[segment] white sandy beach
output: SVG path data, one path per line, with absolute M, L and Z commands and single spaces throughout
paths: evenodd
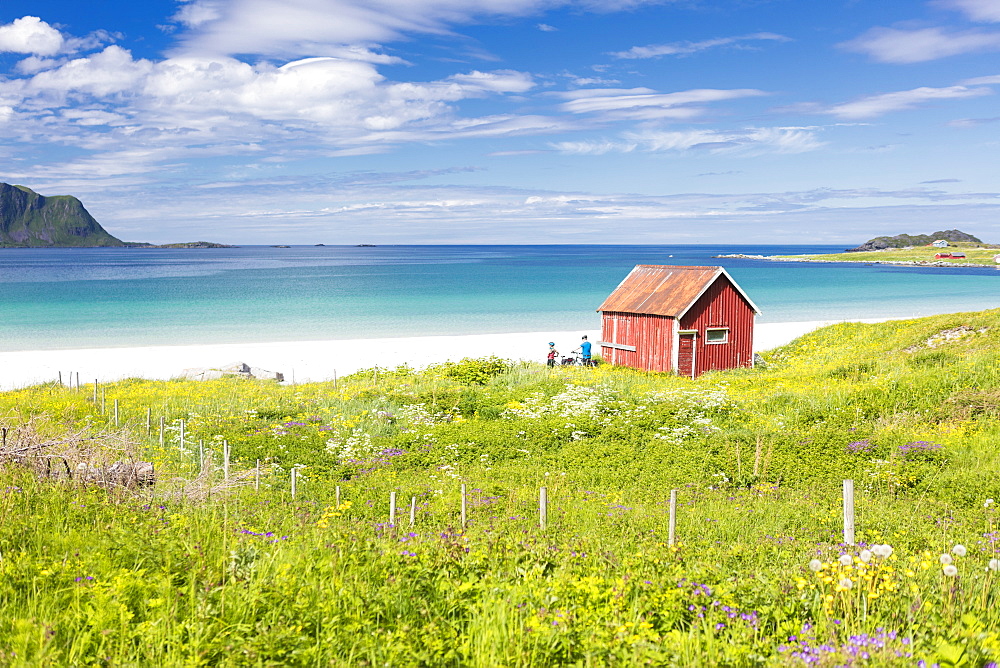
M 322 381 L 374 366 L 392 368 L 405 363 L 416 368 L 443 361 L 491 355 L 517 360 L 544 361 L 548 342 L 553 341 L 560 352 L 565 354 L 577 347 L 584 333 L 594 342 L 599 340 L 599 331 L 563 331 L 498 334 L 289 342 L 249 343 L 0 352 L 0 390 L 9 390 L 58 379 L 60 372 L 66 384 L 79 373 L 80 384 L 111 381 L 131 377 L 167 379 L 179 376 L 186 368 L 216 368 L 239 362 L 284 374 L 286 382 Z M 755 351 L 765 350 L 785 344 L 801 335 L 835 321 L 802 322 L 757 324 L 755 328 Z

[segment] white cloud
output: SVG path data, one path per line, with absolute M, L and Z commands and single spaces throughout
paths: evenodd
M 715 47 L 741 45 L 746 42 L 762 40 L 783 42 L 792 41 L 787 37 L 778 34 L 762 32 L 746 35 L 693 42 L 687 41 L 659 45 L 637 46 L 626 51 L 610 53 L 614 57 L 622 59 L 642 59 L 653 58 L 668 55 L 687 55 Z
M 962 81 L 961 84 L 973 86 L 978 85 L 983 85 L 1000 84 L 1000 75 L 993 75 L 989 76 L 986 76 L 969 79 Z
M 545 32 L 553 32 L 558 31 L 558 28 L 544 23 L 538 23 L 537 26 L 538 30 Z
M 219 3 L 208 0 L 197 1 L 185 0 L 181 0 L 183 4 L 176 14 L 172 17 L 174 21 L 181 23 L 191 28 L 196 28 L 202 25 L 222 18 L 222 13 L 220 10 Z
M 15 20 L 11 24 L 0 25 L 0 52 L 9 52 L 31 54 L 42 56 L 50 56 L 59 53 L 63 47 L 64 40 L 60 32 L 36 16 L 26 16 Z
M 435 81 L 415 83 L 389 81 L 366 60 L 325 57 L 303 59 L 278 67 L 265 62 L 253 65 L 230 57 L 175 57 L 156 62 L 132 57 L 128 51 L 113 45 L 86 57 L 36 63 L 32 69 L 46 68 L 18 79 L 0 80 L 0 104 L 16 110 L 4 118 L 17 127 L 21 141 L 66 143 L 99 153 L 91 159 L 81 159 L 78 164 L 86 171 L 103 155 L 119 155 L 127 151 L 128 159 L 114 159 L 93 169 L 95 176 L 116 170 L 126 173 L 151 169 L 159 161 L 178 160 L 182 155 L 195 159 L 207 149 L 222 155 L 228 146 L 238 156 L 253 137 L 257 151 L 271 152 L 271 145 L 280 145 L 282 155 L 289 156 L 299 151 L 315 154 L 350 155 L 380 152 L 397 143 L 456 137 L 502 136 L 565 129 L 566 123 L 540 116 L 496 114 L 469 118 L 459 116 L 455 105 L 466 99 L 527 93 L 535 85 L 531 75 L 513 70 L 469 71 Z
M 561 105 L 564 110 L 574 114 L 593 113 L 609 114 L 617 118 L 689 118 L 699 114 L 701 109 L 689 105 L 766 95 L 765 92 L 754 89 L 698 89 L 668 93 L 658 93 L 645 88 L 635 89 L 584 89 L 558 94 L 569 100 Z
M 100 97 L 134 90 L 139 82 L 154 69 L 153 63 L 146 60 L 133 60 L 130 52 L 112 44 L 100 52 L 90 56 L 71 60 L 58 67 L 40 72 L 26 81 L 25 89 L 30 92 L 53 93 L 60 95 L 72 92 L 86 93 Z
M 571 77 L 571 84 L 578 86 L 609 85 L 619 84 L 621 80 L 615 79 L 611 79 L 599 77 Z
M 610 153 L 625 153 L 637 151 L 658 153 L 700 150 L 716 153 L 737 153 L 744 154 L 777 153 L 787 154 L 811 151 L 823 147 L 825 143 L 819 140 L 814 128 L 784 127 L 750 128 L 732 131 L 721 131 L 702 129 L 682 131 L 661 131 L 649 130 L 626 133 L 617 141 L 602 140 L 555 143 L 552 148 L 568 154 L 599 155 Z
M 563 153 L 579 155 L 603 155 L 609 153 L 628 153 L 634 151 L 638 146 L 634 142 L 603 140 L 582 140 L 578 141 L 568 141 L 556 142 L 552 144 L 552 148 Z
M 977 30 L 951 31 L 936 27 L 911 30 L 904 30 L 892 28 L 877 27 L 871 29 L 856 39 L 838 45 L 848 50 L 866 54 L 878 62 L 907 64 L 930 61 L 951 56 L 969 53 L 1000 50 L 1000 32 Z
M 970 128 L 992 123 L 1000 122 L 1000 116 L 995 117 L 981 118 L 968 118 L 952 120 L 947 124 L 953 127 L 966 128 Z
M 306 183 L 295 177 L 262 179 L 257 181 L 213 184 L 211 188 L 172 187 L 140 188 L 111 195 L 100 189 L 87 199 L 88 206 L 112 232 L 127 228 L 129 238 L 169 242 L 212 228 L 217 239 L 238 243 L 288 243 L 290 239 L 302 242 L 384 243 L 504 243 L 515 237 L 527 242 L 558 242 L 568 229 L 589 242 L 611 229 L 622 243 L 676 242 L 680 238 L 699 243 L 714 242 L 800 240 L 804 228 L 815 234 L 865 238 L 883 231 L 890 234 L 899 220 L 909 220 L 925 229 L 939 229 L 938 222 L 996 219 L 1000 194 L 993 192 L 951 193 L 937 189 L 821 188 L 781 191 L 698 193 L 654 195 L 417 183 L 406 175 L 366 174 L 357 179 L 337 178 Z M 57 187 L 45 184 L 46 189 L 66 191 L 67 178 Z
M 531 76 L 525 73 L 509 70 L 499 70 L 501 71 L 485 72 L 475 71 L 465 74 L 458 74 L 450 76 L 448 80 L 459 84 L 466 93 L 477 89 L 484 91 L 502 93 L 508 92 L 523 93 L 534 87 L 534 83 Z
M 31 56 L 21 60 L 15 65 L 15 71 L 20 74 L 33 74 L 44 70 L 53 68 L 58 66 L 61 62 L 60 60 L 35 56 Z
M 910 90 L 893 92 L 865 97 L 854 101 L 839 104 L 823 109 L 815 109 L 821 113 L 827 113 L 846 119 L 858 119 L 879 116 L 887 113 L 915 108 L 929 102 L 943 100 L 976 97 L 993 93 L 989 88 L 970 88 L 963 86 L 951 86 L 943 88 L 922 87 Z
M 184 4 L 176 18 L 191 30 L 182 37 L 182 49 L 193 53 L 212 54 L 249 54 L 278 55 L 299 54 L 328 55 L 328 48 L 338 45 L 384 43 L 413 33 L 446 34 L 454 24 L 468 23 L 485 16 L 526 16 L 554 6 L 567 4 L 569 0 L 193 0 Z
M 28 72 L 38 65 L 47 62 L 44 58 L 37 58 L 37 56 L 54 56 L 61 53 L 71 53 L 99 48 L 104 45 L 113 42 L 120 36 L 103 30 L 98 30 L 84 37 L 65 37 L 54 27 L 37 17 L 26 16 L 15 20 L 11 24 L 0 25 L 0 53 L 5 52 L 32 54 L 31 58 L 26 59 L 19 64 L 19 71 Z
M 996 0 L 942 0 L 936 4 L 961 11 L 967 15 L 971 20 L 982 22 L 1000 22 L 1000 1 Z

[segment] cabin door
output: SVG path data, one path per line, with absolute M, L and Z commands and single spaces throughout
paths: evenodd
M 694 378 L 696 349 L 695 344 L 696 332 L 679 333 L 678 348 L 678 374 L 685 377 Z

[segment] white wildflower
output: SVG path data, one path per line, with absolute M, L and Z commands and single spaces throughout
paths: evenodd
M 821 570 L 823 566 L 822 562 L 818 559 L 812 559 L 809 563 L 809 567 L 812 572 L 817 572 Z
M 852 556 L 848 554 L 844 554 L 839 557 L 839 562 L 844 566 L 848 566 L 852 564 L 853 560 Z
M 948 564 L 943 567 L 943 574 L 949 577 L 953 577 L 957 575 L 958 571 L 957 567 L 952 564 Z
M 965 557 L 967 553 L 966 547 L 960 544 L 956 544 L 952 549 L 952 554 L 958 557 Z
M 859 556 L 860 560 L 866 564 L 870 562 L 873 556 L 873 552 L 867 549 L 862 550 Z
M 877 544 L 873 545 L 871 549 L 873 554 L 877 557 L 882 558 L 887 558 L 892 555 L 893 549 L 890 545 L 886 544 Z
M 940 555 L 939 559 L 941 564 L 945 565 L 949 565 L 953 563 L 953 557 L 949 554 L 945 553 Z

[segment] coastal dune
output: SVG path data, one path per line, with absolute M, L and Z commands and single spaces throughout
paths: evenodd
M 496 334 L 314 341 L 191 345 L 0 352 L 0 390 L 10 390 L 59 379 L 60 372 L 66 384 L 78 374 L 81 384 L 119 380 L 125 378 L 168 379 L 178 377 L 188 368 L 219 368 L 238 362 L 283 374 L 286 383 L 328 380 L 374 366 L 392 368 L 406 363 L 416 368 L 444 361 L 492 355 L 515 360 L 544 361 L 548 342 L 553 341 L 560 353 L 567 354 L 579 345 L 581 336 L 586 334 L 593 343 L 601 338 L 598 330 Z M 754 351 L 761 351 L 783 345 L 808 332 L 835 321 L 802 322 L 758 324 L 755 328 Z

